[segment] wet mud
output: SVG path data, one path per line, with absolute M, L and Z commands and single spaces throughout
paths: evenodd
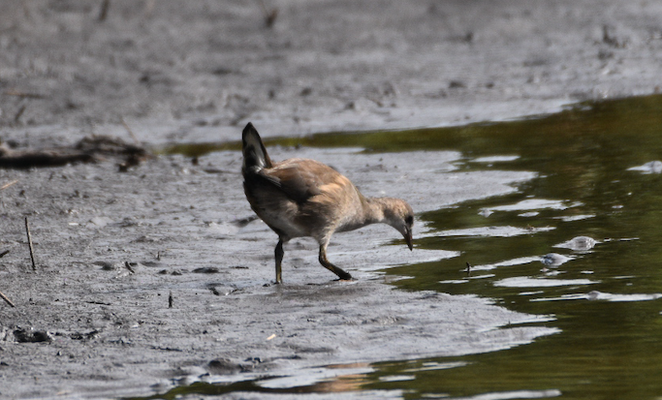
M 497 350 L 524 343 L 554 330 L 523 325 L 536 318 L 491 305 L 486 300 L 428 292 L 407 292 L 394 289 L 380 270 L 392 265 L 457 256 L 455 252 L 415 249 L 412 253 L 388 226 L 377 226 L 334 236 L 328 256 L 355 276 L 357 281 L 341 282 L 317 263 L 317 244 L 309 239 L 294 240 L 286 246 L 283 285 L 273 285 L 275 234 L 259 220 L 254 220 L 239 184 L 240 152 L 217 152 L 201 158 L 196 166 L 182 156 L 162 156 L 121 174 L 111 162 L 19 171 L 0 170 L 0 177 L 19 181 L 3 191 L 2 250 L 10 251 L 1 259 L 4 292 L 17 307 L 4 307 L 2 325 L 3 393 L 23 397 L 47 396 L 56 393 L 106 396 L 148 394 L 199 379 L 243 380 L 271 374 L 282 375 L 313 366 L 462 354 Z M 358 155 L 350 149 L 272 149 L 273 159 L 305 155 L 339 166 L 364 192 L 408 197 L 417 209 L 442 206 L 462 199 L 513 192 L 511 184 L 532 178 L 532 174 L 494 171 L 490 174 L 453 172 L 458 153 L 449 152 Z M 23 217 L 29 218 L 37 271 L 32 271 Z M 443 190 L 419 184 L 432 173 L 438 182 L 448 181 Z M 418 236 L 425 228 L 417 225 L 415 232 Z

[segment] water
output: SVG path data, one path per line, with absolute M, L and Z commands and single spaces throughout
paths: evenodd
M 521 186 L 517 194 L 471 202 L 421 215 L 430 229 L 420 246 L 462 251 L 458 258 L 394 269 L 388 272 L 416 277 L 396 284 L 410 290 L 430 289 L 456 294 L 471 293 L 493 299 L 497 303 L 515 311 L 556 316 L 548 325 L 561 329 L 561 333 L 512 350 L 461 358 L 467 366 L 419 374 L 407 384 L 411 398 L 440 395 L 497 398 L 531 398 L 560 396 L 567 399 L 650 399 L 662 397 L 662 303 L 656 300 L 662 292 L 662 219 L 662 175 L 629 169 L 662 158 L 662 96 L 656 96 L 590 104 L 584 104 L 556 115 L 531 120 L 429 131 L 429 135 L 450 136 L 465 156 L 464 169 L 496 168 L 535 171 L 540 177 Z M 557 246 L 581 234 L 597 240 L 596 246 L 585 252 Z M 557 253 L 570 258 L 556 268 L 547 267 L 536 259 L 548 253 Z M 376 383 L 368 386 L 390 388 L 384 384 Z M 474 266 L 468 275 L 465 262 Z M 487 156 L 512 156 L 487 160 Z M 405 368 L 405 363 L 387 368 Z
M 494 300 L 496 304 L 520 312 L 554 316 L 546 324 L 561 332 L 513 349 L 484 354 L 371 365 L 367 372 L 349 375 L 329 383 L 289 389 L 289 393 L 352 390 L 384 391 L 384 396 L 396 392 L 407 398 L 447 398 L 502 399 L 529 398 L 597 399 L 662 399 L 662 299 L 662 194 L 662 177 L 659 164 L 643 165 L 662 158 L 662 95 L 580 104 L 555 115 L 510 122 L 475 124 L 462 127 L 423 129 L 406 132 L 374 132 L 359 134 L 320 134 L 301 139 L 278 139 L 271 142 L 317 146 L 362 146 L 372 152 L 415 150 L 461 150 L 460 170 L 523 170 L 536 172 L 539 177 L 520 186 L 516 194 L 468 202 L 422 214 L 418 219 L 427 226 L 426 233 L 416 241 L 418 247 L 459 251 L 460 257 L 390 269 L 386 273 L 414 277 L 394 283 L 404 290 L 433 290 L 455 294 L 473 294 Z M 572 250 L 566 242 L 579 235 L 596 239 L 595 247 L 587 250 Z M 539 261 L 547 253 L 556 253 L 568 258 L 558 266 L 548 266 Z M 242 382 L 243 390 L 258 390 L 258 386 Z

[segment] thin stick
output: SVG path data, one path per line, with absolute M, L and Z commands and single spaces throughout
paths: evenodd
M 27 107 L 27 105 L 23 104 L 17 112 L 14 117 L 14 123 L 18 123 L 19 120 L 25 111 Z
M 133 269 L 128 261 L 125 261 L 125 268 L 129 270 L 130 273 L 135 274 L 135 270 Z
M 33 270 L 36 272 L 36 265 L 34 255 L 33 245 L 31 236 L 29 228 L 28 218 L 26 216 L 25 218 L 25 224 L 28 241 L 30 254 L 32 265 Z
M 4 257 L 4 256 L 10 252 L 10 250 L 6 250 L 0 253 L 0 258 Z
M 110 0 L 104 0 L 102 3 L 100 11 L 97 19 L 100 23 L 106 20 L 108 14 L 108 10 L 110 5 Z
M 0 291 L 0 296 L 6 303 L 12 307 L 16 307 L 15 306 L 8 297 L 7 297 L 1 292 Z
M 15 96 L 27 98 L 39 99 L 43 99 L 44 97 L 43 95 L 31 93 L 22 92 L 15 90 L 8 90 L 4 92 L 4 95 L 11 96 Z
M 266 26 L 270 29 L 272 27 L 275 21 L 278 14 L 278 10 L 279 9 L 275 8 L 271 10 L 268 10 L 264 1 L 265 0 L 259 0 L 259 3 L 261 7 L 263 14 Z
M 124 127 L 128 133 L 132 138 L 136 144 L 140 146 L 141 144 L 140 142 L 134 134 L 130 127 L 128 125 L 122 117 L 120 117 L 121 122 Z
M 19 182 L 18 180 L 15 180 L 0 186 L 0 190 L 3 190 L 10 187 L 11 186 Z

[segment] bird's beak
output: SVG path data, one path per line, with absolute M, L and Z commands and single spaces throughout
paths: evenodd
M 403 235 L 406 242 L 411 252 L 413 249 L 413 245 L 412 230 L 409 228 L 407 228 L 404 235 Z

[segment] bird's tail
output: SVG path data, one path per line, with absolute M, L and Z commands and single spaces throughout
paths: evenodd
M 252 170 L 259 170 L 263 168 L 271 168 L 273 165 L 269 157 L 262 141 L 257 131 L 252 124 L 249 122 L 242 132 L 243 170 L 245 172 Z

